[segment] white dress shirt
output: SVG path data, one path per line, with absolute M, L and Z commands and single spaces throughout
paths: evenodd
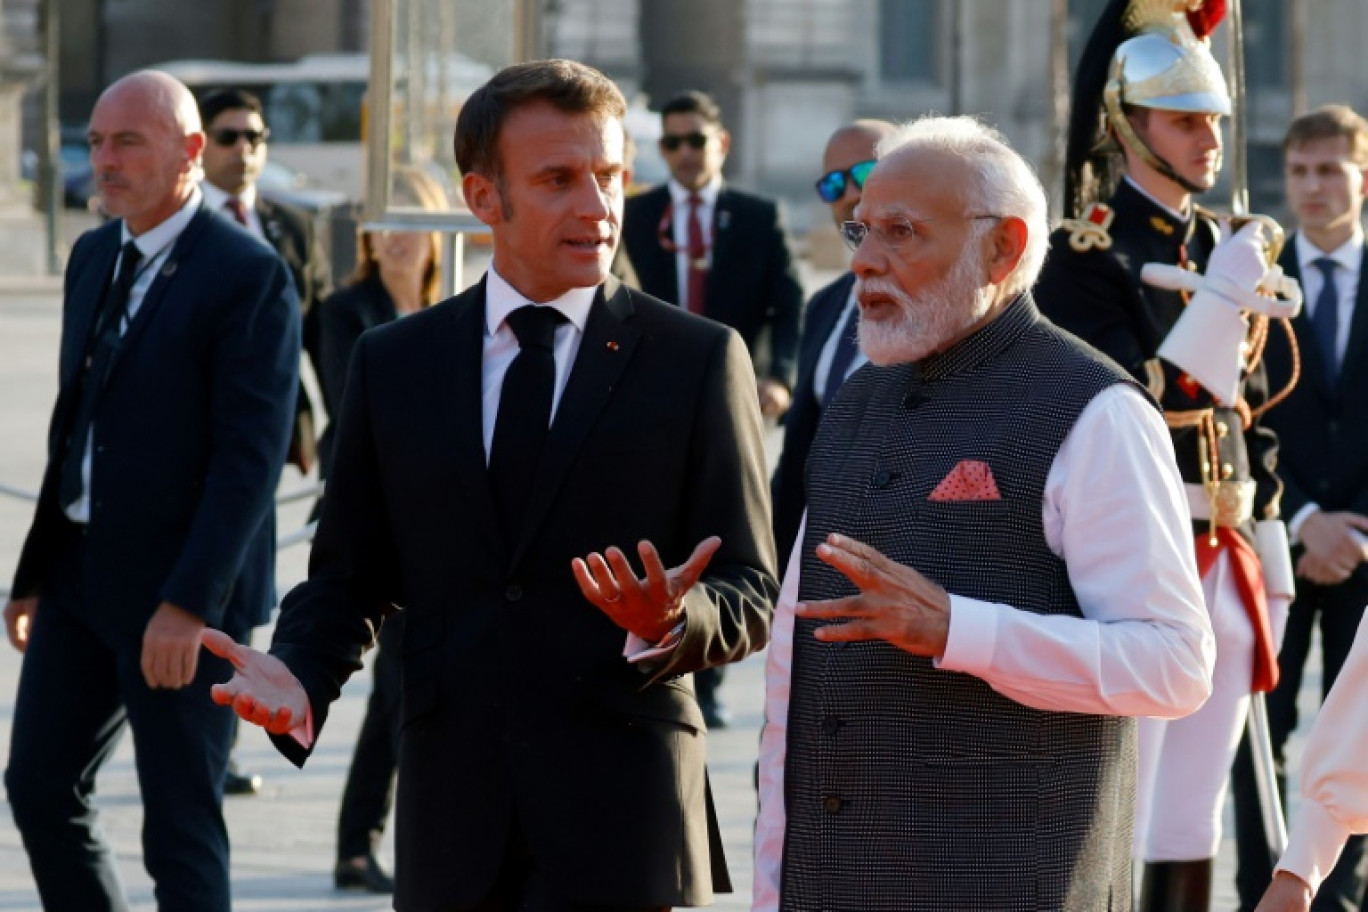
M 1064 561 L 1083 617 L 1037 614 L 950 593 L 950 625 L 945 654 L 935 662 L 938 668 L 976 675 L 1004 696 L 1040 710 L 1174 718 L 1198 709 L 1210 693 L 1216 648 L 1196 567 L 1189 513 L 1168 430 L 1159 414 L 1134 388 L 1119 384 L 1102 392 L 1085 408 L 1051 464 L 1041 505 L 1047 547 Z M 756 828 L 754 910 L 777 909 L 785 826 L 784 775 L 796 598 L 800 587 L 800 553 L 805 530 L 800 530 L 776 606 L 766 669 L 766 721 L 760 749 L 760 813 Z
M 486 322 L 483 346 L 482 373 L 482 408 L 483 440 L 487 462 L 491 449 L 504 376 L 519 351 L 518 339 L 505 320 L 512 311 L 529 304 L 553 307 L 567 319 L 555 329 L 553 354 L 555 365 L 555 382 L 551 414 L 552 422 L 573 366 L 598 286 L 572 289 L 553 301 L 532 302 L 518 292 L 491 267 L 487 271 L 486 290 Z
M 836 350 L 838 335 L 852 312 L 858 309 L 858 299 L 856 295 L 856 286 L 852 285 L 846 304 L 837 318 L 836 323 L 825 342 L 819 356 L 813 375 L 813 393 L 819 405 L 824 401 L 827 381 Z M 849 365 L 842 380 L 847 379 L 868 361 L 862 349 L 857 348 L 856 352 Z
M 1335 345 L 1336 367 L 1342 365 L 1346 354 L 1357 294 L 1365 238 L 1362 226 L 1356 223 L 1351 238 L 1332 252 L 1321 251 L 1300 230 L 1294 234 L 1294 242 L 1304 300 L 1305 318 L 1309 322 L 1313 320 L 1326 279 L 1321 269 L 1312 263 L 1319 258 L 1328 257 L 1336 262 L 1335 281 L 1338 294 L 1338 318 Z M 1299 542 L 1301 528 L 1310 515 L 1320 510 L 1319 504 L 1308 502 L 1301 507 L 1288 523 L 1288 534 L 1293 543 Z
M 1305 745 L 1300 780 L 1300 801 L 1293 816 L 1288 845 L 1277 867 L 1305 880 L 1315 892 L 1335 863 L 1349 835 L 1368 833 L 1368 713 L 1363 709 L 1363 695 L 1368 692 L 1368 616 L 1364 616 L 1343 668 L 1322 706 Z
M 247 223 L 245 227 L 257 239 L 270 245 L 265 234 L 264 227 L 256 210 L 257 191 L 255 185 L 250 185 L 241 193 L 236 198 L 242 201 L 245 208 Z M 220 212 L 227 218 L 236 222 L 236 218 L 228 204 L 233 195 L 229 194 L 206 180 L 201 183 L 201 188 L 204 194 L 206 206 L 212 210 Z
M 120 335 L 124 334 L 140 309 L 147 292 L 168 257 L 177 239 L 199 209 L 204 196 L 195 188 L 185 204 L 163 222 L 139 236 L 134 237 L 125 222 L 121 224 L 121 246 L 132 240 L 143 257 L 127 300 L 126 317 L 120 324 Z M 81 471 L 82 479 L 82 495 L 64 510 L 67 516 L 73 522 L 84 524 L 90 520 L 90 490 L 92 447 L 96 418 L 92 422 L 85 444 Z M 110 281 L 111 286 L 117 277 L 123 256 L 121 251 L 116 260 Z
M 717 198 L 721 188 L 721 178 L 717 177 L 697 191 L 688 190 L 672 178 L 666 181 L 671 198 L 673 238 L 676 248 L 676 259 L 678 302 L 680 306 L 686 306 L 688 297 L 689 245 L 688 221 L 690 208 L 689 197 L 694 191 L 700 196 L 698 214 L 707 260 L 710 266 L 712 258 L 713 227 Z

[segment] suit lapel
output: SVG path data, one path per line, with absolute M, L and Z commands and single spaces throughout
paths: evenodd
M 285 257 L 288 237 L 285 224 L 279 216 L 277 207 L 259 196 L 255 207 L 266 240 L 270 246 L 280 254 Z
M 661 277 L 660 287 L 667 292 L 660 296 L 667 301 L 674 301 L 678 295 L 678 283 L 677 254 L 661 242 L 662 235 L 673 240 L 674 234 L 673 213 L 669 186 L 663 186 L 658 190 L 659 198 L 651 200 L 647 221 L 651 234 L 644 248 L 649 250 L 653 263 L 646 266 Z
M 114 269 L 120 246 L 120 231 L 116 222 L 105 231 L 107 236 L 96 243 L 88 264 L 81 272 L 75 288 L 69 289 L 69 312 L 66 317 L 69 330 L 64 336 L 64 355 L 61 361 L 62 367 L 61 386 L 67 388 L 74 384 L 90 346 L 94 323 L 102 302 L 112 283 Z
M 592 308 L 571 373 L 551 425 L 530 498 L 520 540 L 515 548 L 512 565 L 516 566 L 545 517 L 578 453 L 607 403 L 639 340 L 640 332 L 627 324 L 634 310 L 629 291 L 611 277 L 600 290 Z
M 736 223 L 739 216 L 735 196 L 724 186 L 719 191 L 714 208 L 712 225 L 711 258 L 706 286 L 706 298 L 710 316 L 719 319 L 716 305 L 724 295 L 713 292 L 715 288 L 721 288 L 731 268 L 730 262 L 740 251 L 734 239 L 745 236 L 737 232 Z
M 1306 308 L 1304 305 L 1292 320 L 1292 324 L 1302 365 L 1299 383 L 1308 383 L 1321 397 L 1330 397 L 1331 391 L 1327 383 L 1326 365 Z M 1294 239 L 1289 237 L 1281 258 L 1284 273 L 1302 282 Z
M 216 217 L 202 204 L 191 220 L 177 238 L 170 253 L 160 266 L 122 340 L 112 361 L 106 385 L 111 382 L 129 353 L 147 333 L 147 327 L 151 323 L 186 261 L 192 254 L 199 239 L 211 219 Z
M 1368 245 L 1365 245 L 1360 263 L 1355 300 L 1345 354 L 1338 377 L 1336 393 L 1344 393 L 1357 387 L 1350 384 L 1358 383 L 1358 374 L 1364 369 L 1363 360 L 1357 353 L 1368 352 L 1368 274 L 1364 274 L 1368 266 Z
M 435 366 L 434 382 L 442 392 L 446 419 L 434 423 L 450 439 L 446 451 L 452 453 L 457 477 L 470 502 L 475 526 L 497 531 L 499 524 L 489 478 L 483 440 L 483 352 L 485 329 L 485 279 L 452 302 L 452 313 L 454 344 L 448 357 L 439 358 Z M 496 540 L 501 537 L 495 534 L 490 537 Z

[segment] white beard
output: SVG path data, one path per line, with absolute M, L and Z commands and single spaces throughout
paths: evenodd
M 872 293 L 886 296 L 898 303 L 899 315 L 876 320 L 866 319 L 862 310 L 859 325 L 859 344 L 866 357 L 874 364 L 882 366 L 918 361 L 939 351 L 984 317 L 992 306 L 993 288 L 983 286 L 983 268 L 977 257 L 978 245 L 970 244 L 950 271 L 938 282 L 913 297 L 891 280 L 881 278 L 859 279 L 856 286 L 857 298 Z

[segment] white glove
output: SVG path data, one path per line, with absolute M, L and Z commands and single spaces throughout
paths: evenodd
M 1244 291 L 1252 292 L 1256 290 L 1268 270 L 1269 265 L 1264 258 L 1265 242 L 1261 222 L 1250 221 L 1232 236 L 1229 222 L 1223 219 L 1220 225 L 1220 240 L 1211 253 L 1205 273 L 1206 278 L 1223 280 Z

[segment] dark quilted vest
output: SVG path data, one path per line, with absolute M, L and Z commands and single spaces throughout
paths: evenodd
M 946 671 L 882 642 L 822 645 L 812 635 L 818 621 L 796 624 L 786 772 L 787 831 L 781 908 L 814 912 L 1069 910 L 1129 909 L 1135 766 L 1134 723 L 1132 719 L 1034 710 L 998 694 L 977 677 Z M 820 425 L 808 466 L 808 515 L 800 598 L 811 601 L 852 595 L 854 586 L 812 554 L 830 531 L 842 532 L 921 572 L 949 592 L 1041 614 L 1081 615 L 1063 562 L 1047 548 L 1042 525 L 1043 488 L 1057 451 L 1086 404 L 1110 385 L 1130 380 L 1111 364 L 1041 319 L 1031 298 L 1023 296 L 987 326 L 951 349 L 914 365 L 863 369 L 848 382 Z M 1002 499 L 994 501 L 930 502 L 928 495 L 962 459 L 988 462 Z

